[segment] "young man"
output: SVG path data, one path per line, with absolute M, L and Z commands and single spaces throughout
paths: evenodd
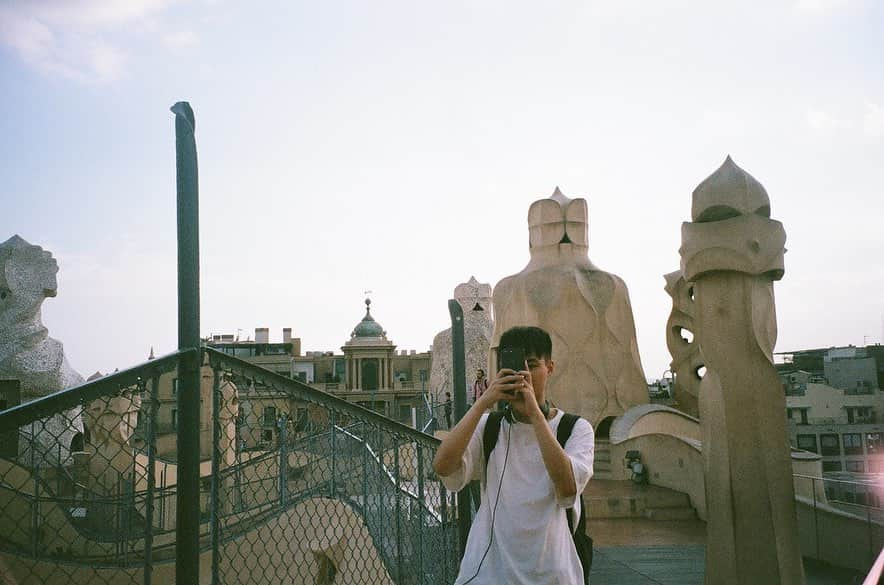
M 488 380 L 485 377 L 485 373 L 483 369 L 477 369 L 476 379 L 472 386 L 472 394 L 473 402 L 476 402 L 487 389 L 489 384 Z
M 434 469 L 449 490 L 461 490 L 470 480 L 479 479 L 482 484 L 481 504 L 471 528 L 456 585 L 502 584 L 515 585 L 584 585 L 583 572 L 567 522 L 566 509 L 574 507 L 575 519 L 580 515 L 579 496 L 592 474 L 594 445 L 593 429 L 585 419 L 578 419 L 563 450 L 555 435 L 564 412 L 548 406 L 545 396 L 546 381 L 554 370 L 550 336 L 538 327 L 516 327 L 503 332 L 498 349 L 523 348 L 526 356 L 526 367 L 521 371 L 502 369 L 481 396 L 441 443 L 433 463 Z M 490 455 L 486 469 L 483 444 L 483 434 L 488 414 L 498 401 L 505 401 L 512 413 L 501 421 L 497 443 Z

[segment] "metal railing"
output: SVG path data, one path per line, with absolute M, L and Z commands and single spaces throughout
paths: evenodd
M 417 428 L 423 432 L 432 435 L 437 430 L 447 430 L 451 428 L 455 422 L 453 418 L 453 404 L 451 401 L 445 402 L 434 402 L 426 393 L 423 397 L 422 405 L 417 409 L 416 416 Z
M 277 581 L 314 582 L 330 570 L 344 582 L 358 581 L 367 583 L 438 584 L 453 582 L 460 560 L 451 496 L 432 472 L 431 464 L 439 440 L 343 399 L 221 353 L 207 349 L 211 367 L 215 370 L 216 396 L 225 395 L 219 380 L 225 375 L 234 381 L 261 386 L 262 401 L 273 401 L 281 415 L 269 450 L 257 456 L 251 451 L 253 465 L 237 460 L 228 472 L 214 475 L 220 510 L 211 521 L 220 547 L 215 572 L 219 583 L 242 582 L 248 559 L 272 545 L 273 553 L 265 556 Z M 257 513 L 263 518 L 269 509 L 280 511 L 267 524 L 266 534 L 256 530 L 243 537 L 243 518 Z M 214 458 L 223 459 L 223 441 L 215 441 Z M 246 412 L 240 428 L 249 428 L 248 412 L 261 412 L 253 406 Z M 234 443 L 248 449 L 250 438 L 238 437 Z M 307 421 L 290 414 L 307 409 Z M 223 552 L 236 541 L 229 555 Z
M 200 351 L 203 374 L 212 373 L 211 405 L 211 459 L 200 461 L 198 521 L 199 555 L 210 569 L 212 584 L 349 582 L 441 585 L 453 582 L 459 561 L 459 542 L 451 496 L 432 473 L 431 463 L 439 442 L 432 437 L 302 383 L 213 350 Z M 0 430 L 17 429 L 17 456 L 0 460 L 0 575 L 11 583 L 166 583 L 175 581 L 179 463 L 157 452 L 162 411 L 157 396 L 161 376 L 174 376 L 182 359 L 193 359 L 198 349 L 176 353 L 0 413 Z M 270 439 L 258 435 L 263 407 L 273 405 L 281 415 Z M 80 427 L 86 431 L 82 451 L 73 451 L 59 440 Z M 249 400 L 240 401 L 236 382 L 262 388 Z M 306 409 L 306 417 L 284 416 Z
M 866 572 L 872 565 L 884 546 L 884 482 L 877 480 L 862 481 L 832 477 L 822 477 L 793 474 L 796 498 L 798 523 L 803 555 L 815 558 L 834 565 Z

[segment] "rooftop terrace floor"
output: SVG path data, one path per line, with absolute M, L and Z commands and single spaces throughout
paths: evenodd
M 706 523 L 700 520 L 651 520 L 643 517 L 623 518 L 591 518 L 587 518 L 587 530 L 594 540 L 595 554 L 590 581 L 592 585 L 703 585 L 705 572 Z M 814 560 L 804 559 L 806 585 L 857 585 L 862 583 L 864 576 L 856 572 L 827 565 Z M 591 483 L 583 497 L 626 498 L 669 491 L 655 486 L 638 486 L 628 482 L 597 480 Z
M 704 577 L 704 544 L 684 545 L 628 546 L 596 547 L 593 566 L 590 576 L 591 585 L 702 585 Z M 859 585 L 864 577 L 858 573 L 833 567 L 814 561 L 805 559 L 804 564 L 807 585 Z

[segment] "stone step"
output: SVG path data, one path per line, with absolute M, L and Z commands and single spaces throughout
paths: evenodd
M 651 507 L 645 509 L 644 516 L 651 520 L 696 520 L 697 516 L 695 510 L 690 507 Z
M 611 468 L 602 464 L 595 467 L 595 474 L 583 494 L 587 516 L 591 518 L 646 518 L 658 520 L 669 519 L 696 518 L 695 513 L 686 494 L 657 486 L 636 484 L 630 481 L 612 480 L 608 477 Z M 665 518 L 668 514 L 673 518 Z

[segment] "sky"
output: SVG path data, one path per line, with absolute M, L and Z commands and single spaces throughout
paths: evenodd
M 174 350 L 177 344 L 174 121 L 169 106 L 188 100 L 195 111 L 200 173 L 201 332 L 253 336 L 255 327 L 270 327 L 273 342 L 290 326 L 305 350 L 339 350 L 363 315 L 365 291 L 371 291 L 372 312 L 399 349 L 427 350 L 435 334 L 450 325 L 446 300 L 471 276 L 493 285 L 528 262 L 527 207 L 558 188 L 589 203 L 591 261 L 623 278 L 629 289 L 645 376 L 658 379 L 670 364 L 664 329 L 671 306 L 662 275 L 679 268 L 680 225 L 690 219 L 691 191 L 729 155 L 768 189 L 772 217 L 784 223 L 787 236 L 786 277 L 775 285 L 779 334 L 776 351 L 880 342 L 884 328 L 884 62 L 884 4 L 867 0 L 787 0 L 708 2 L 299 1 L 151 0 L 0 0 L 0 242 L 16 234 L 51 251 L 60 264 L 58 296 L 44 302 L 43 319 L 51 335 L 63 342 L 70 364 L 83 375 L 137 365 L 153 347 L 159 356 Z

